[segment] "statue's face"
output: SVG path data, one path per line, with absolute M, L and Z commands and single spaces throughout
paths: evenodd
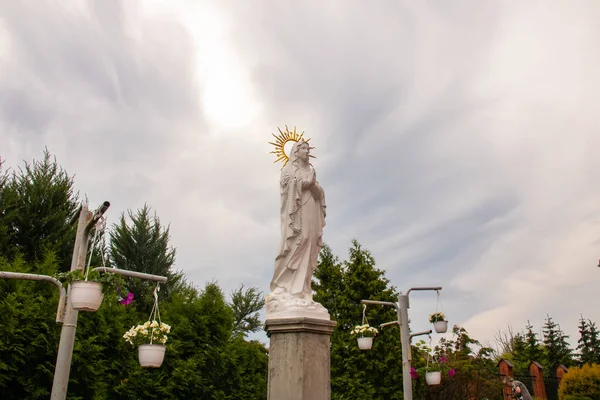
M 298 158 L 304 161 L 308 161 L 309 159 L 310 149 L 308 143 L 304 142 L 303 143 L 299 145 L 297 150 Z

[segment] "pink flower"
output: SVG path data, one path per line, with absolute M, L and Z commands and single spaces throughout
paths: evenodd
M 120 300 L 120 303 L 125 306 L 131 304 L 133 300 L 134 296 L 135 295 L 131 292 L 128 292 L 128 295 L 124 298 Z
M 418 374 L 413 366 L 412 368 L 411 366 L 410 374 L 413 379 L 417 379 L 418 378 Z
M 451 369 L 448 373 L 449 378 L 450 377 L 454 376 L 456 372 L 455 369 Z
M 445 357 L 441 357 L 439 361 L 441 363 L 445 363 L 447 362 L 447 358 Z

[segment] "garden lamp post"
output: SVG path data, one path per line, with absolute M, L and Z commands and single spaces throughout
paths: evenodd
M 440 291 L 443 287 L 418 287 L 409 289 L 405 294 L 400 293 L 397 303 L 371 300 L 361 300 L 361 304 L 381 305 L 390 306 L 395 308 L 397 312 L 397 320 L 380 325 L 383 326 L 397 323 L 400 327 L 400 337 L 402 352 L 403 393 L 404 400 L 413 400 L 412 393 L 412 384 L 410 372 L 412 359 L 410 346 L 412 337 L 431 333 L 432 330 L 410 334 L 408 314 L 409 302 L 409 295 L 411 291 Z

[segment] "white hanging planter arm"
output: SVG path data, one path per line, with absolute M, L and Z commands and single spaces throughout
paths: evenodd
M 408 289 L 406 293 L 406 296 L 408 296 L 410 292 L 414 290 L 417 291 L 435 291 L 439 292 L 443 288 L 439 286 L 436 287 L 417 287 Z
M 57 311 L 56 318 L 56 323 L 63 323 L 65 306 L 66 292 L 59 280 L 51 276 L 34 274 L 0 271 L 0 279 L 18 279 L 23 280 L 44 281 L 52 283 L 58 288 L 60 294 Z
M 398 309 L 398 304 L 396 303 L 380 301 L 372 300 L 361 300 L 361 303 L 366 307 L 367 304 L 374 305 L 381 305 L 394 307 L 397 311 Z M 397 324 L 400 325 L 399 321 L 397 320 L 381 324 L 380 327 L 382 327 L 393 324 Z
M 380 324 L 379 327 L 382 328 L 386 326 L 393 325 L 397 324 L 400 325 L 399 321 L 395 320 L 397 321 L 393 321 Z
M 432 332 L 432 330 L 427 330 L 429 331 L 425 331 L 414 333 L 415 334 L 410 334 L 409 337 L 411 340 L 414 337 L 424 335 L 430 335 Z
M 381 301 L 371 300 L 361 300 L 362 305 L 363 304 L 380 305 L 392 306 L 390 307 L 398 308 L 398 306 L 396 303 L 390 302 Z
M 162 283 L 167 282 L 167 277 L 150 274 L 143 273 L 139 272 L 126 270 L 115 268 L 101 267 L 97 267 L 92 270 L 107 273 L 112 273 L 129 277 L 137 278 L 145 280 L 156 281 Z

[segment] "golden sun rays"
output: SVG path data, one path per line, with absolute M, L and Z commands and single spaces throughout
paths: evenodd
M 285 144 L 291 141 L 296 142 L 302 140 L 308 142 L 310 139 L 303 138 L 304 132 L 298 133 L 297 134 L 296 127 L 294 127 L 293 131 L 290 131 L 286 124 L 284 132 L 278 126 L 279 135 L 272 134 L 277 141 L 268 143 L 273 145 L 275 149 L 269 153 L 274 154 L 277 157 L 274 163 L 281 161 L 283 161 L 282 169 L 286 165 L 289 160 L 289 155 L 285 151 Z M 315 157 L 311 155 L 310 157 Z

